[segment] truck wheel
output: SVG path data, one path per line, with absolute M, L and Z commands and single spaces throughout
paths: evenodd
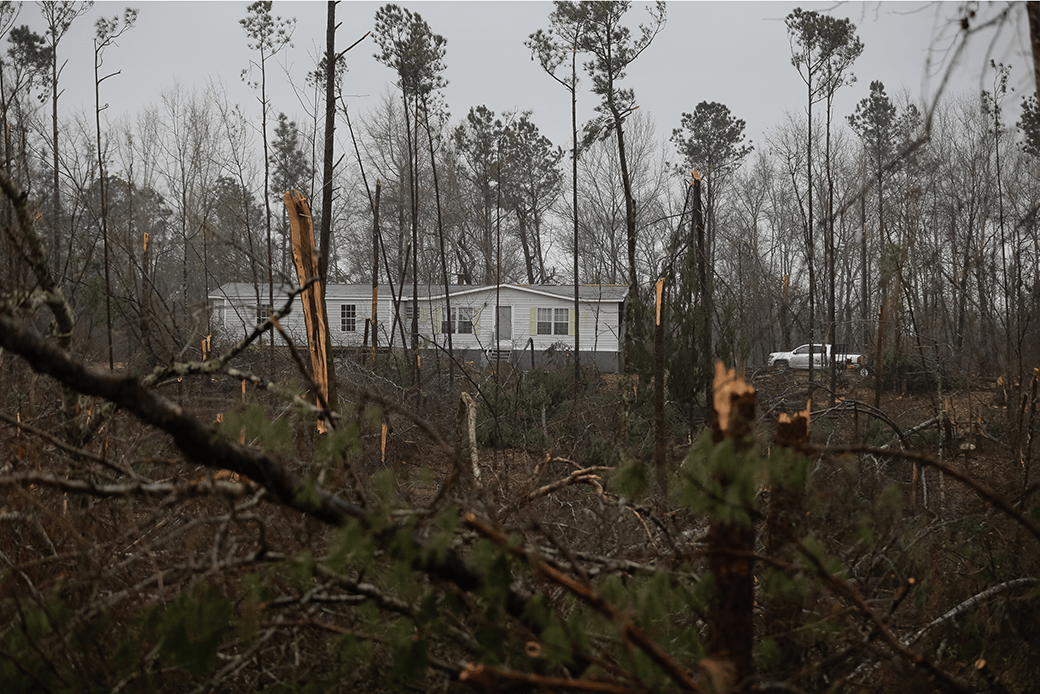
M 865 379 L 870 377 L 871 371 L 869 367 L 865 366 L 861 366 L 859 369 L 859 374 L 861 378 Z
M 775 362 L 774 363 L 774 367 L 778 370 L 783 372 L 788 370 L 789 366 L 788 361 L 784 360 L 780 360 Z

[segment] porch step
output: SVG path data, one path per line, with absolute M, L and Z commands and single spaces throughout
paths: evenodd
M 490 349 L 486 351 L 488 363 L 490 365 L 494 365 L 498 361 L 505 363 L 510 363 L 511 359 L 512 351 L 511 349 Z

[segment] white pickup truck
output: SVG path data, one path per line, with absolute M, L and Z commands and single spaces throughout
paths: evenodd
M 775 352 L 768 355 L 767 364 L 772 367 L 808 370 L 811 355 L 814 369 L 821 369 L 831 363 L 832 346 L 828 344 L 806 344 L 787 352 Z M 856 370 L 863 379 L 869 376 L 870 370 L 864 362 L 863 355 L 848 353 L 844 345 L 835 345 L 834 349 L 835 361 L 839 368 Z

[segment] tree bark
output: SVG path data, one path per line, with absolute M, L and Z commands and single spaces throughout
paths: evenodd
M 457 328 L 458 320 L 452 321 L 450 287 L 450 281 L 447 265 L 447 257 L 445 248 L 444 229 L 435 152 L 429 116 L 429 102 L 424 97 L 424 122 L 427 135 L 434 189 L 438 232 L 439 251 L 445 294 L 445 307 L 448 329 L 446 334 L 448 355 L 449 373 L 449 388 L 454 382 L 454 369 L 453 334 Z M 496 284 L 500 284 L 500 278 L 496 277 Z M 499 195 L 501 195 L 501 186 L 499 186 Z
M 697 252 L 697 274 L 701 323 L 699 334 L 699 361 L 701 366 L 698 370 L 703 380 L 706 406 L 712 401 L 713 387 L 710 375 L 713 362 L 711 355 L 711 317 L 712 311 L 710 290 L 708 285 L 707 256 L 707 248 L 701 191 L 701 177 L 697 172 L 693 172 L 693 189 L 692 222 L 693 230 L 696 236 Z
M 804 479 L 793 466 L 805 464 L 804 460 L 780 458 L 780 465 L 770 470 L 770 489 L 764 536 L 765 552 L 768 557 L 785 559 L 783 555 L 790 542 L 800 536 L 798 529 L 804 516 Z M 799 622 L 801 606 L 796 599 L 775 594 L 766 598 L 763 607 L 764 637 L 773 639 L 777 645 L 781 662 L 790 670 L 796 670 L 801 659 L 796 626 Z M 809 442 L 810 411 L 808 407 L 804 411 L 791 415 L 780 413 L 774 441 L 777 446 L 796 449 Z
M 665 359 L 664 350 L 664 296 L 663 289 L 665 280 L 662 276 L 655 285 L 656 295 L 655 348 L 654 356 L 655 412 L 655 449 L 654 453 L 659 499 L 663 509 L 667 501 L 667 471 L 664 393 L 665 389 L 664 376 L 664 363 Z
M 578 180 L 578 150 L 576 104 L 576 96 L 577 78 L 576 74 L 577 54 L 577 34 L 575 33 L 572 54 L 572 73 L 569 88 L 571 96 L 572 144 L 572 171 L 573 255 L 573 270 L 575 325 L 574 376 L 574 393 L 573 402 L 576 409 L 578 404 L 581 380 L 580 353 L 580 321 L 579 266 L 579 221 L 577 184 Z
M 325 108 L 322 203 L 320 238 L 320 246 L 317 261 L 317 275 L 319 279 L 319 294 L 324 336 L 322 347 L 325 353 L 324 360 L 327 369 L 326 396 L 329 408 L 334 412 L 338 406 L 338 395 L 336 386 L 335 365 L 326 311 L 326 300 L 325 289 L 327 285 L 328 259 L 330 254 L 333 189 L 335 109 L 336 104 L 335 89 L 335 32 L 336 28 L 335 13 L 336 0 L 329 0 L 327 10 Z
M 625 347 L 623 363 L 623 373 L 629 373 L 632 348 L 636 336 L 634 332 L 642 316 L 636 267 L 636 249 L 637 245 L 636 224 L 636 205 L 632 190 L 628 167 L 623 128 L 623 119 L 612 99 L 608 103 L 614 122 L 614 127 L 617 140 L 622 183 L 625 201 L 629 293 L 625 305 Z
M 372 287 L 371 342 L 373 365 L 374 367 L 377 347 L 378 321 L 378 293 L 379 271 L 379 205 L 381 193 L 381 181 L 377 178 L 375 192 L 375 199 L 373 207 Z
M 1033 1 L 1025 2 L 1028 20 L 1030 36 L 1031 50 L 1033 58 L 1034 76 L 1034 86 L 1038 94 L 1040 94 L 1040 2 Z
M 752 659 L 754 616 L 754 587 L 753 562 L 749 555 L 754 551 L 755 531 L 749 517 L 724 522 L 712 518 L 707 537 L 709 562 L 715 585 L 715 598 L 711 605 L 708 620 L 707 649 L 709 655 L 732 664 L 734 684 L 740 682 L 752 673 Z M 714 383 L 712 425 L 712 436 L 716 446 L 726 439 L 733 440 L 733 455 L 739 455 L 751 445 L 750 434 L 755 415 L 756 392 L 734 372 L 717 362 Z M 715 475 L 723 490 L 722 497 L 729 498 L 725 491 L 736 481 L 717 471 Z M 746 511 L 750 512 L 749 500 L 742 500 Z
M 301 294 L 306 325 L 312 373 L 320 391 L 319 406 L 323 400 L 332 409 L 330 397 L 334 392 L 331 382 L 331 340 L 329 333 L 323 285 L 319 275 L 319 263 L 314 253 L 313 222 L 306 198 L 296 191 L 287 191 L 284 196 L 285 205 L 289 219 L 292 237 L 292 254 L 301 287 L 314 278 L 319 278 Z M 318 433 L 326 433 L 328 429 L 326 422 L 318 420 Z

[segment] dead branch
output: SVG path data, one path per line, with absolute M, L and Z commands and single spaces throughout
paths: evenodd
M 19 512 L 5 512 L 0 514 L 0 521 L 20 522 L 26 525 L 36 538 L 40 541 L 43 546 L 44 554 L 49 557 L 57 556 L 57 551 L 51 539 L 37 517 Z
M 272 329 L 279 319 L 290 314 L 295 297 L 309 286 L 309 281 L 299 288 L 290 292 L 284 304 L 270 315 L 265 322 L 254 327 L 251 332 L 222 355 L 200 362 L 176 362 L 154 368 L 151 373 L 141 377 L 140 382 L 143 387 L 150 388 L 167 379 L 180 378 L 193 375 L 209 375 L 222 373 L 247 382 L 256 387 L 276 394 L 284 400 L 294 402 L 299 406 L 320 416 L 325 412 L 296 394 L 283 392 L 277 385 L 248 373 L 227 366 L 231 359 L 239 354 L 268 331 Z M 118 408 L 115 403 L 107 402 L 97 408 L 90 420 L 84 427 L 82 439 L 87 441 L 114 415 Z
M 46 441 L 74 457 L 91 461 L 117 472 L 138 479 L 143 479 L 136 471 L 129 467 L 123 466 L 109 460 L 103 456 L 97 455 L 82 448 L 71 445 L 46 431 L 27 424 L 0 412 L 0 420 Z
M 238 444 L 218 436 L 210 425 L 203 423 L 177 405 L 148 390 L 133 376 L 121 375 L 87 366 L 40 336 L 22 321 L 0 312 L 0 346 L 19 354 L 36 372 L 46 374 L 82 393 L 101 397 L 128 411 L 144 423 L 166 432 L 188 460 L 211 469 L 226 469 L 250 479 L 265 489 L 277 503 L 304 513 L 326 524 L 340 526 L 353 518 L 368 526 L 370 519 L 364 509 L 320 487 L 311 494 L 300 494 L 306 482 L 287 469 L 277 456 L 266 451 Z M 478 590 L 484 583 L 484 577 L 468 566 L 462 557 L 450 549 L 443 554 L 423 551 L 422 544 L 416 537 L 409 537 L 415 548 L 415 569 L 438 579 L 453 583 L 462 591 Z M 371 393 L 364 393 L 365 397 L 408 415 L 444 450 L 453 451 L 429 424 L 400 406 Z M 514 617 L 524 619 L 528 598 L 511 590 L 506 600 L 506 610 Z M 153 585 L 155 580 L 169 582 L 165 575 L 180 576 L 176 567 L 148 580 L 147 585 Z M 395 535 L 396 528 L 389 528 L 379 536 L 386 541 Z M 89 491 L 91 483 L 79 482 L 85 491 Z
M 824 579 L 834 592 L 850 602 L 861 615 L 894 651 L 899 654 L 909 663 L 921 669 L 942 681 L 953 691 L 966 693 L 973 690 L 970 686 L 937 666 L 926 657 L 913 651 L 896 636 L 880 616 L 870 607 L 856 588 L 830 573 L 818 556 L 811 552 L 800 539 L 796 539 L 796 546 L 803 557 L 808 560 L 819 576 Z
M 954 618 L 993 596 L 1002 592 L 1023 586 L 1031 586 L 1040 583 L 1040 578 L 1030 577 L 1023 577 L 1004 582 L 989 588 L 965 600 L 928 624 L 907 641 L 907 645 L 912 645 L 932 629 Z
M 895 433 L 893 439 L 882 447 L 883 449 L 893 445 L 897 442 L 901 442 L 906 449 L 910 447 L 905 438 L 911 431 L 904 432 L 900 426 L 883 411 L 865 402 L 854 400 L 843 400 L 834 406 L 817 412 L 813 414 L 813 419 L 829 416 L 831 413 L 852 410 L 859 412 L 883 422 Z
M 272 317 L 272 323 L 287 345 L 293 360 L 306 383 L 308 390 L 314 393 L 316 398 L 319 420 L 326 422 L 329 426 L 334 428 L 332 421 L 332 410 L 326 397 L 327 385 L 324 387 L 319 384 L 311 370 L 306 367 L 293 341 L 283 328 L 278 320 Z M 325 432 L 319 426 L 319 434 Z
M 529 685 L 541 691 L 593 692 L 603 694 L 629 694 L 648 691 L 644 686 L 635 688 L 602 681 L 572 679 L 520 672 L 506 668 L 480 664 L 465 663 L 459 675 L 459 680 L 482 690 L 492 692 L 500 691 L 503 682 Z
M 598 473 L 607 472 L 614 468 L 607 466 L 594 466 L 573 471 L 568 476 L 521 495 L 519 498 L 502 507 L 499 511 L 499 516 L 504 516 L 515 511 L 541 497 L 546 496 L 562 488 L 581 483 L 589 484 L 595 488 L 599 496 L 603 496 L 604 491 L 600 482 L 602 478 Z
M 195 689 L 191 694 L 201 694 L 208 692 L 216 691 L 219 684 L 228 677 L 248 663 L 254 655 L 278 630 L 275 625 L 268 629 L 248 647 L 238 654 L 224 667 L 217 671 L 209 681 Z
M 30 472 L 13 474 L 0 477 L 0 487 L 9 486 L 25 486 L 34 485 L 52 488 L 69 493 L 84 494 L 100 498 L 112 498 L 134 496 L 153 498 L 159 497 L 182 498 L 216 495 L 232 498 L 242 498 L 256 491 L 256 486 L 251 483 L 228 482 L 206 477 L 196 482 L 177 484 L 166 482 L 154 482 L 143 480 L 118 484 L 101 484 L 85 479 L 72 479 L 45 473 Z
M 702 691 L 691 678 L 691 672 L 677 663 L 636 625 L 621 612 L 598 594 L 594 587 L 581 584 L 572 577 L 552 567 L 535 555 L 518 546 L 510 546 L 508 539 L 498 531 L 476 518 L 475 514 L 467 513 L 463 519 L 463 523 L 488 539 L 528 562 L 534 570 L 563 588 L 580 600 L 615 623 L 623 639 L 631 641 L 660 667 L 677 684 L 686 691 Z
M 1036 539 L 1040 542 L 1040 526 L 992 490 L 973 479 L 965 473 L 928 454 L 910 451 L 898 451 L 854 444 L 849 446 L 833 447 L 806 445 L 802 447 L 803 452 L 834 455 L 841 455 L 849 453 L 863 453 L 900 458 L 939 470 L 968 487 L 987 503 L 1003 512 L 1014 520 L 1030 533 Z
M 177 405 L 148 390 L 135 377 L 121 375 L 87 366 L 37 334 L 25 323 L 5 314 L 0 314 L 0 345 L 22 356 L 35 371 L 49 375 L 66 385 L 82 393 L 101 397 L 126 410 L 143 422 L 167 432 L 188 460 L 215 469 L 225 468 L 257 482 L 269 490 L 279 503 L 309 513 L 324 522 L 339 526 L 348 517 L 363 518 L 364 514 L 360 508 L 325 490 L 318 490 L 317 504 L 313 507 L 301 501 L 297 493 L 304 482 L 284 467 L 281 462 L 265 451 L 245 446 L 215 436 L 212 427 L 203 423 Z
M 906 437 L 930 426 L 941 423 L 945 418 L 945 414 L 941 412 L 939 414 L 927 420 L 905 430 L 896 434 L 889 442 L 881 446 L 882 449 L 888 449 L 896 443 L 901 441 L 906 446 Z
M 28 208 L 28 195 L 12 182 L 5 172 L 0 171 L 0 191 L 12 201 L 21 234 L 17 234 L 12 228 L 5 227 L 9 238 L 26 260 L 42 291 L 44 300 L 50 309 L 54 317 L 56 329 L 55 334 L 61 346 L 67 349 L 70 345 L 75 321 L 74 314 L 50 270 L 47 253 L 37 232 L 34 219 Z

